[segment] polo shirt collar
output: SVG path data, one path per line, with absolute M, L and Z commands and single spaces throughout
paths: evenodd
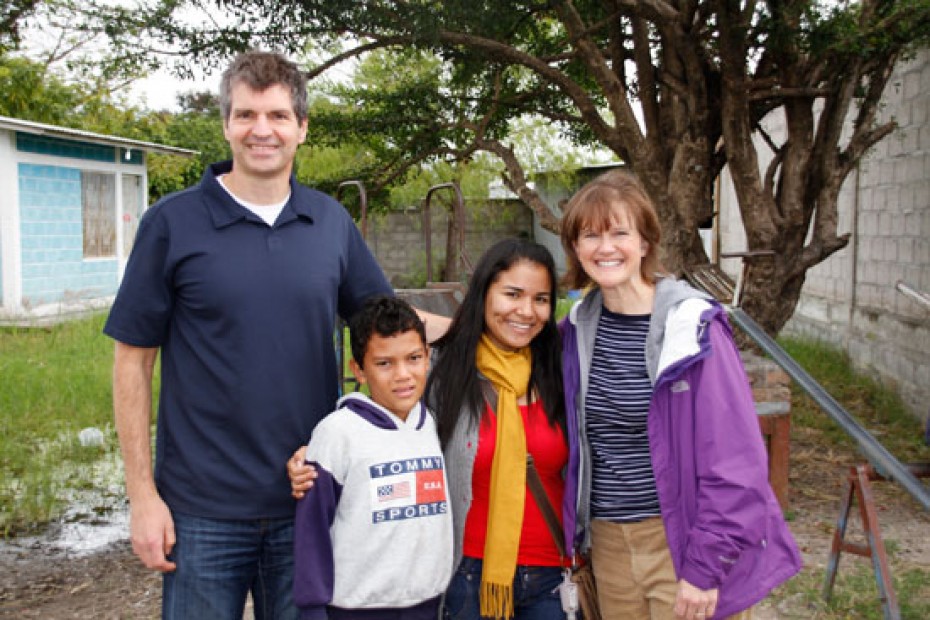
M 230 160 L 209 165 L 205 171 L 201 183 L 205 195 L 206 203 L 215 227 L 222 228 L 244 220 L 251 219 L 251 213 L 235 201 L 220 183 L 218 177 L 231 172 L 234 164 Z M 282 224 L 299 218 L 313 224 L 313 218 L 309 201 L 298 198 L 306 189 L 298 183 L 293 172 L 289 180 L 291 193 L 290 198 L 279 216 L 277 223 Z

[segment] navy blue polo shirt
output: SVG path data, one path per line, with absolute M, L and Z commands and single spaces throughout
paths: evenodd
M 285 467 L 288 456 L 309 438 L 316 423 L 334 408 L 337 395 L 337 372 L 333 336 L 337 314 L 349 318 L 369 296 L 393 292 L 346 210 L 331 197 L 291 181 L 291 198 L 272 227 L 234 201 L 215 178 L 232 170 L 229 161 L 208 168 L 200 184 L 162 199 L 147 211 L 140 223 L 136 241 L 104 332 L 120 342 L 141 347 L 160 347 L 162 380 L 158 413 L 155 478 L 158 490 L 172 511 L 213 518 L 244 519 L 290 517 L 295 511 Z

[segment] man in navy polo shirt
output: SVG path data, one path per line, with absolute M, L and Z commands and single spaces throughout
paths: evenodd
M 330 197 L 298 184 L 292 176 L 293 159 L 308 130 L 306 80 L 295 64 L 276 54 L 251 52 L 238 57 L 222 76 L 220 99 L 225 135 L 233 154 L 232 161 L 212 165 L 198 185 L 160 200 L 143 217 L 125 275 L 104 331 L 115 340 L 114 397 L 116 424 L 124 460 L 133 549 L 147 567 L 164 572 L 163 618 L 241 619 L 247 594 L 252 593 L 256 618 L 297 618 L 291 598 L 293 502 L 284 462 L 336 402 L 338 377 L 332 337 L 337 314 L 348 318 L 372 295 L 391 294 L 392 290 L 345 209 Z M 150 433 L 153 368 L 161 351 L 161 386 L 153 477 Z

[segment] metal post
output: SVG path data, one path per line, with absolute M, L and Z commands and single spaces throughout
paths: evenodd
M 334 338 L 334 346 L 336 355 L 338 384 L 338 391 L 339 397 L 343 395 L 345 380 L 344 337 L 344 332 L 345 322 L 337 317 Z M 367 193 L 363 183 L 359 180 L 348 180 L 339 184 L 335 196 L 336 200 L 341 200 L 342 193 L 344 188 L 352 186 L 357 188 L 359 193 L 360 213 L 360 229 L 362 237 L 367 240 Z
M 468 270 L 472 269 L 471 263 L 467 257 L 464 246 L 465 213 L 463 196 L 457 182 L 447 182 L 430 187 L 425 198 L 423 210 L 423 225 L 426 238 L 427 283 L 432 282 L 431 230 L 430 204 L 433 193 L 438 190 L 448 188 L 454 191 L 453 210 L 453 217 L 455 222 L 456 232 L 455 246 L 457 246 L 458 256 L 454 257 L 447 257 L 447 260 L 455 260 L 463 262 Z
M 930 510 L 930 490 L 923 484 L 893 455 L 850 414 L 815 380 L 796 362 L 747 314 L 740 308 L 728 307 L 731 319 L 741 328 L 807 393 L 814 399 L 817 403 L 858 445 L 859 449 L 879 474 L 902 485 L 925 509 Z

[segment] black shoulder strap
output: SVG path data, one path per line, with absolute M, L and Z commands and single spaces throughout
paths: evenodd
M 536 502 L 552 536 L 561 557 L 566 557 L 564 542 L 558 518 L 547 495 L 534 463 L 533 455 L 527 453 L 527 484 Z

